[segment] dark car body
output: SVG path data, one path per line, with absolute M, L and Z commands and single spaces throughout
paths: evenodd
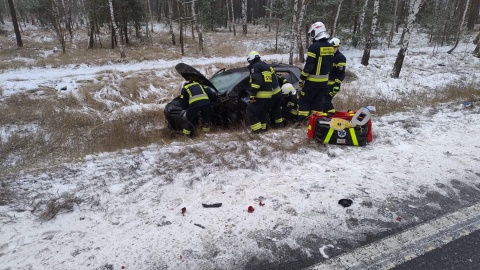
M 250 86 L 249 82 L 250 78 L 250 72 L 247 67 L 237 68 L 227 70 L 223 69 L 219 71 L 207 80 L 201 75 L 196 74 L 196 69 L 190 70 L 188 65 L 184 64 L 183 69 L 177 69 L 182 76 L 188 80 L 192 73 L 199 77 L 202 84 L 207 85 L 206 89 L 209 93 L 212 104 L 214 115 L 214 126 L 227 127 L 244 122 L 245 114 L 249 96 L 248 90 Z M 181 131 L 184 119 L 180 117 L 181 108 L 178 96 L 166 105 L 164 112 L 168 125 L 172 129 Z M 275 72 L 283 77 L 297 89 L 299 89 L 298 85 L 301 69 L 295 66 L 281 63 L 277 64 L 267 64 L 274 68 Z

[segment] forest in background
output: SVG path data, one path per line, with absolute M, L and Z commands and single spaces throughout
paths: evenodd
M 14 30 L 18 47 L 24 46 L 21 37 L 23 27 L 30 24 L 55 32 L 59 44 L 64 54 L 76 31 L 82 31 L 88 39 L 88 48 L 119 48 L 121 57 L 125 57 L 124 47 L 132 43 L 132 39 L 148 44 L 154 35 L 153 22 L 163 22 L 170 28 L 171 46 L 179 46 L 184 55 L 184 36 L 189 35 L 199 42 L 195 49 L 198 54 L 203 55 L 205 37 L 210 32 L 226 29 L 234 35 L 249 35 L 248 25 L 264 25 L 269 31 L 274 31 L 278 36 L 286 33 L 291 39 L 289 51 L 291 55 L 296 54 L 302 63 L 304 51 L 309 41 L 305 34 L 312 23 L 316 21 L 323 21 L 331 35 L 339 37 L 343 43 L 368 50 L 378 43 L 387 43 L 389 48 L 401 45 L 402 51 L 408 48 L 408 35 L 414 23 L 428 32 L 432 46 L 437 47 L 452 43 L 452 51 L 465 33 L 474 31 L 479 33 L 473 41 L 477 46 L 473 54 L 480 58 L 479 21 L 480 0 L 357 0 L 351 1 L 333 0 L 310 1 L 306 0 L 74 0 L 4 0 L 0 7 L 0 31 L 6 36 Z M 102 44 L 100 38 L 100 29 L 107 29 L 111 33 L 109 44 Z M 403 31 L 402 35 L 407 34 L 406 40 L 402 40 L 397 44 L 392 44 L 393 32 Z M 6 23 L 7 17 L 12 23 Z M 274 49 L 278 50 L 277 43 Z

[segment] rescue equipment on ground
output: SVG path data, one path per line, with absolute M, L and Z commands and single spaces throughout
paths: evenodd
M 355 146 L 364 146 L 373 140 L 372 129 L 371 115 L 370 111 L 375 111 L 374 106 L 368 106 L 355 111 L 348 111 L 346 112 L 338 111 L 334 113 L 320 113 L 318 112 L 310 116 L 307 135 L 309 139 L 314 139 L 319 142 L 326 144 L 348 145 Z

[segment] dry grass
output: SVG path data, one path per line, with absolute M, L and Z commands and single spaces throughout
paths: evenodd
M 334 100 L 334 105 L 337 110 L 346 110 L 357 109 L 367 105 L 375 105 L 377 110 L 376 114 L 381 115 L 392 112 L 401 112 L 414 109 L 418 107 L 426 107 L 435 106 L 441 103 L 471 101 L 476 101 L 480 100 L 478 89 L 478 86 L 472 85 L 467 85 L 463 86 L 459 85 L 450 85 L 442 89 L 438 89 L 434 91 L 425 91 L 402 96 L 397 99 L 393 100 L 384 96 L 380 95 L 376 97 L 366 97 L 357 89 L 353 89 L 346 87 L 341 92 Z
M 40 201 L 33 207 L 32 213 L 37 215 L 38 218 L 43 221 L 47 221 L 53 219 L 58 213 L 63 212 L 63 213 L 72 212 L 75 205 L 82 203 L 81 199 L 76 197 L 72 194 L 65 194 L 59 198 L 52 199 L 47 202 Z
M 60 93 L 48 87 L 4 98 L 0 103 L 1 114 L 0 126 L 30 126 L 30 131 L 18 132 L 0 143 L 0 170 L 12 172 L 29 167 L 35 167 L 38 162 L 52 162 L 59 158 L 67 158 L 71 159 L 93 153 L 136 147 L 154 143 L 165 143 L 186 139 L 180 134 L 165 128 L 165 119 L 161 109 L 148 106 L 149 109 L 126 111 L 125 106 L 166 103 L 178 93 L 180 77 L 173 68 L 158 78 L 154 70 L 119 74 L 113 71 L 102 71 L 93 80 L 77 81 L 78 89 L 75 95 Z M 102 47 L 97 44 L 95 49 L 86 50 L 86 32 L 79 32 L 73 40 L 67 42 L 67 53 L 53 52 L 54 47 L 59 47 L 55 38 L 48 32 L 26 30 L 23 34 L 25 47 L 17 50 L 15 40 L 6 40 L 0 53 L 0 69 L 34 66 L 60 67 L 67 64 L 76 64 L 99 65 L 160 59 L 169 60 L 182 58 L 177 35 L 177 46 L 171 46 L 171 36 L 167 32 L 155 33 L 151 41 L 136 40 L 132 35 L 131 44 L 127 46 L 127 59 L 120 59 L 118 49 L 110 50 L 108 34 L 102 37 Z M 442 90 L 392 100 L 381 95 L 374 98 L 366 98 L 354 89 L 344 89 L 334 101 L 337 110 L 357 109 L 367 104 L 375 104 L 379 115 L 387 112 L 408 110 L 417 106 L 428 106 L 458 100 L 478 100 L 478 91 L 472 86 L 449 86 Z M 245 40 L 272 43 L 272 33 L 261 27 L 249 28 L 250 34 L 246 37 L 239 33 L 235 36 L 227 31 L 220 31 L 213 33 L 205 33 L 205 56 L 222 57 L 246 55 Z M 297 140 L 295 144 L 285 144 L 267 143 L 266 149 L 272 149 L 286 155 L 297 150 L 298 143 L 303 143 Z M 198 57 L 198 45 L 188 31 L 185 40 L 185 56 Z M 204 71 L 207 77 L 212 75 L 217 69 L 239 67 L 232 64 L 213 64 Z M 245 145 L 240 150 L 246 158 L 246 167 L 252 167 L 255 162 L 254 157 L 248 155 L 249 148 Z M 231 138 L 241 142 L 247 140 L 242 131 L 238 138 Z M 356 80 L 355 74 L 349 73 L 346 80 Z M 150 86 L 160 89 L 161 93 L 149 91 Z M 217 157 L 225 152 L 219 147 Z M 231 44 L 231 46 L 216 46 L 219 44 Z M 238 129 L 233 129 L 231 134 L 238 133 Z M 268 53 L 274 53 L 272 45 Z M 199 132 L 198 140 L 204 139 Z M 48 38 L 39 41 L 43 35 Z M 248 130 L 245 126 L 239 130 Z M 268 155 L 265 150 L 261 155 Z M 0 95 L 4 92 L 0 87 Z

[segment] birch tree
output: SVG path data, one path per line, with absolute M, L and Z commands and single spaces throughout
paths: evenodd
M 470 0 L 467 0 L 463 14 L 462 19 L 458 26 L 456 34 L 454 46 L 448 51 L 446 52 L 450 54 L 455 50 L 455 49 L 458 45 L 463 28 L 465 23 L 465 19 L 468 9 L 470 5 Z
M 19 47 L 23 47 L 23 42 L 21 36 L 19 27 L 17 19 L 15 7 L 13 1 L 14 0 L 8 0 L 8 3 L 11 15 L 13 25 L 15 34 L 16 36 L 17 46 Z
M 309 0 L 302 0 L 301 3 L 301 7 L 298 20 L 297 29 L 297 43 L 299 58 L 299 62 L 303 63 L 304 62 L 305 62 L 304 48 L 302 38 L 304 35 L 300 34 L 304 31 L 302 29 L 303 25 L 303 21 L 305 16 L 306 10 Z
M 200 27 L 199 27 L 197 15 L 195 8 L 195 6 L 196 0 L 192 0 L 191 6 L 192 20 L 193 25 L 198 35 L 199 43 L 199 51 L 202 55 L 204 51 L 204 43 L 203 34 Z
M 292 65 L 293 63 L 293 52 L 298 33 L 297 32 L 297 18 L 298 4 L 298 0 L 294 0 L 293 15 L 292 20 L 291 33 L 290 40 L 289 59 L 289 64 Z
M 336 14 L 335 16 L 333 25 L 330 36 L 332 36 L 332 38 L 335 34 L 336 29 L 341 8 L 343 0 L 339 0 L 338 2 Z
M 390 74 L 392 78 L 399 78 L 400 73 L 408 47 L 410 39 L 411 33 L 416 17 L 423 2 L 423 0 L 409 0 L 409 4 L 407 21 L 404 37 L 395 62 L 391 74 Z
M 366 42 L 364 51 L 361 62 L 362 65 L 366 66 L 369 64 L 370 52 L 376 30 L 378 21 L 379 1 L 380 0 L 375 0 L 374 3 L 374 9 L 372 17 L 372 22 L 371 29 L 370 31 Z
M 118 31 L 115 20 L 114 15 L 114 10 L 112 0 L 108 0 L 109 4 L 110 14 L 111 23 L 112 31 L 114 39 L 118 42 L 119 37 L 118 35 Z M 120 53 L 121 58 L 125 58 L 126 56 L 124 48 L 123 40 L 124 39 L 120 38 L 120 43 L 119 47 Z
M 475 39 L 476 41 L 476 46 L 473 52 L 473 55 L 478 58 L 480 58 L 480 29 L 479 32 L 476 37 Z
M 366 10 L 368 5 L 368 0 L 364 0 L 364 2 L 360 16 L 358 25 L 359 26 L 354 29 L 355 30 L 353 40 L 353 45 L 356 49 L 356 47 L 358 44 L 361 36 L 363 32 L 363 28 L 365 17 Z

